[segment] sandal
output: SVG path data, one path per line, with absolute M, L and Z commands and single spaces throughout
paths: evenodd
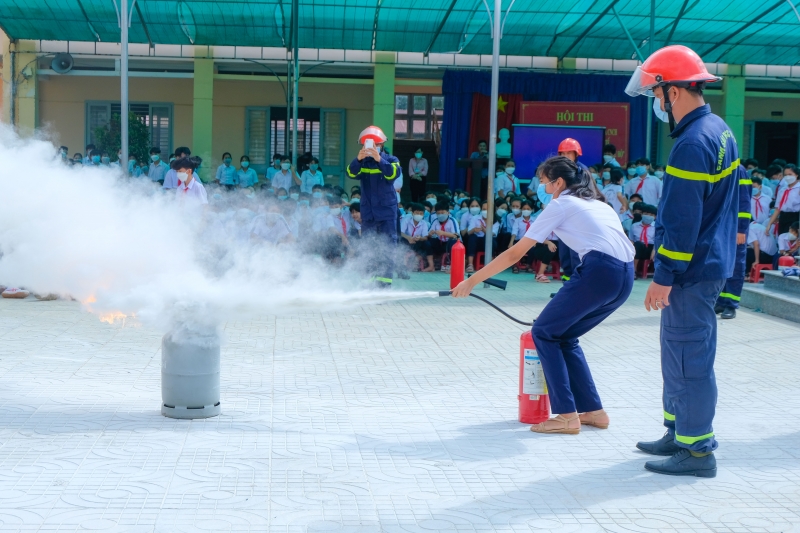
M 537 282 L 544 283 L 549 283 L 551 282 L 549 278 L 546 275 L 542 274 L 541 275 L 537 275 L 535 279 Z
M 518 274 L 519 272 L 519 268 L 515 266 L 512 269 L 512 273 L 514 274 Z
M 580 413 L 579 416 L 582 425 L 585 425 L 595 427 L 599 429 L 607 429 L 609 425 L 609 422 L 600 422 L 596 419 L 601 415 L 605 415 L 607 418 L 607 414 L 603 411 L 597 411 L 590 413 Z
M 561 415 L 558 415 L 550 420 L 555 420 L 563 423 L 563 427 L 559 427 L 547 429 L 545 425 L 547 422 L 532 425 L 530 429 L 533 432 L 547 434 L 580 434 L 580 428 L 573 428 L 569 427 L 570 422 L 580 420 L 579 416 L 569 419 L 565 418 Z
M 468 265 L 466 269 L 466 272 L 469 273 L 474 273 L 474 269 L 473 265 Z

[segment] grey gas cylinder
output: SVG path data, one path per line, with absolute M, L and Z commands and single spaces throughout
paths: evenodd
M 220 343 L 216 336 L 199 336 L 195 337 L 169 332 L 162 339 L 162 363 L 161 367 L 162 389 L 162 401 L 161 414 L 167 417 L 181 419 L 193 419 L 213 417 L 221 414 L 220 397 Z

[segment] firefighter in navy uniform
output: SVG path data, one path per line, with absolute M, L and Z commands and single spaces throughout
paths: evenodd
M 745 277 L 748 229 L 752 219 L 751 208 L 752 180 L 746 175 L 746 170 L 741 168 L 740 173 L 745 173 L 743 177 L 739 179 L 738 222 L 737 243 L 735 265 L 733 275 L 727 279 L 725 285 L 716 302 L 715 313 L 720 314 L 722 319 L 730 319 L 735 318 L 741 297 Z
M 360 133 L 359 142 L 363 146 L 370 139 L 374 144 L 373 148 L 362 147 L 358 155 L 347 167 L 347 174 L 350 178 L 359 180 L 361 184 L 361 199 L 360 204 L 362 223 L 362 238 L 366 239 L 372 237 L 386 246 L 373 246 L 366 263 L 368 271 L 376 285 L 381 288 L 391 288 L 395 250 L 398 240 L 397 224 L 398 212 L 398 204 L 393 181 L 401 175 L 400 162 L 396 157 L 385 152 L 383 146 L 387 139 L 381 129 L 375 126 L 370 126 Z
M 706 83 L 721 80 L 708 72 L 699 56 L 685 46 L 668 46 L 653 53 L 635 72 L 625 90 L 629 95 L 654 94 L 656 114 L 668 120 L 675 142 L 668 159 L 661 202 L 656 222 L 655 276 L 645 298 L 645 308 L 661 310 L 661 361 L 663 382 L 663 418 L 667 431 L 660 440 L 636 444 L 641 451 L 670 458 L 645 463 L 645 469 L 661 474 L 712 477 L 716 476 L 716 460 L 712 452 L 718 447 L 712 427 L 717 398 L 714 364 L 716 350 L 717 324 L 714 306 L 727 278 L 733 274 L 736 253 L 739 180 L 747 177 L 739 162 L 736 141 L 724 121 L 712 112 L 701 96 Z

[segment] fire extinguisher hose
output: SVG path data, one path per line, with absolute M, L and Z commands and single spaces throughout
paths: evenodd
M 521 325 L 528 326 L 532 326 L 535 321 L 529 322 L 524 321 L 512 316 L 496 305 L 480 296 L 471 293 L 470 296 L 475 298 L 485 303 L 493 308 L 509 319 Z M 439 297 L 452 295 L 452 291 L 439 291 Z

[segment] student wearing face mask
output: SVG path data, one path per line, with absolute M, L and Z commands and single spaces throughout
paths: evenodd
M 494 190 L 498 197 L 504 197 L 508 194 L 517 192 L 519 181 L 514 175 L 515 169 L 515 163 L 513 159 L 509 159 L 505 164 L 504 168 L 497 172 L 494 182 Z
M 425 211 L 424 220 L 430 224 L 435 217 L 431 217 L 431 212 L 432 214 L 434 208 L 439 201 L 439 197 L 436 193 L 432 192 L 427 192 L 424 204 L 421 204 L 425 207 Z
M 624 213 L 628 210 L 628 201 L 623 192 L 623 188 L 622 184 L 623 176 L 620 169 L 612 169 L 610 173 L 611 176 L 609 185 L 603 188 L 602 193 L 606 200 L 614 209 L 618 216 Z
M 272 159 L 271 164 L 268 168 L 266 172 L 266 178 L 271 181 L 275 174 L 281 170 L 281 163 L 283 156 L 279 154 L 275 154 Z
M 151 161 L 147 173 L 148 178 L 152 181 L 161 184 L 163 184 L 166 174 L 170 167 L 160 159 L 161 150 L 159 147 L 155 146 L 151 148 L 149 152 Z
M 424 219 L 425 206 L 413 202 L 410 206 L 412 216 L 403 220 L 401 224 L 401 243 L 411 248 L 415 255 L 415 259 L 427 261 L 427 265 L 421 272 L 433 272 L 434 268 L 433 257 L 429 240 L 430 228 L 429 224 Z
M 603 149 L 603 161 L 605 165 L 609 165 L 613 167 L 619 167 L 621 166 L 617 160 L 616 161 L 617 150 L 616 146 L 612 144 L 606 144 Z
M 303 172 L 300 178 L 300 192 L 312 192 L 314 185 L 322 186 L 325 184 L 323 174 L 319 167 L 319 160 L 315 157 L 310 157 L 308 169 Z
M 602 181 L 602 185 L 600 188 L 600 192 L 606 186 L 610 183 L 610 173 L 612 169 L 617 168 L 607 164 L 602 166 L 600 174 Z
M 511 248 L 452 290 L 453 298 L 466 297 L 478 284 L 516 264 L 538 243 L 543 243 L 553 233 L 578 254 L 580 261 L 571 278 L 552 298 L 539 315 L 531 330 L 547 383 L 552 414 L 558 415 L 553 419 L 531 426 L 531 430 L 538 433 L 579 434 L 582 424 L 606 429 L 609 422 L 578 339 L 603 321 L 626 301 L 633 286 L 633 246 L 622 231 L 617 214 L 603 201 L 589 175 L 568 158 L 557 156 L 545 161 L 539 171 L 540 183 L 552 198 L 521 239 Z
M 289 199 L 288 198 L 288 191 L 282 187 L 281 187 L 276 190 L 276 196 L 277 200 L 281 201 Z
M 655 219 L 657 215 L 657 208 L 654 206 L 640 203 L 635 206 L 637 211 L 640 211 L 640 221 L 633 223 L 629 232 L 629 236 L 634 246 L 635 251 L 634 264 L 634 273 L 638 277 L 638 267 L 640 260 L 653 260 L 655 253 Z M 642 277 L 646 277 L 647 273 L 645 272 Z
M 540 243 L 536 243 L 520 261 L 512 267 L 512 273 L 519 273 L 519 264 L 526 266 L 529 272 L 533 272 L 533 263 L 538 260 L 540 263 L 536 273 L 535 281 L 542 283 L 550 283 L 550 279 L 544 274 L 547 268 L 558 252 L 557 245 L 549 238 Z M 521 215 L 515 220 L 509 244 L 505 249 L 511 249 L 518 240 L 524 238 L 534 221 L 533 214 L 533 205 L 527 200 L 522 204 Z
M 294 184 L 301 185 L 300 180 L 291 164 L 291 160 L 288 156 L 284 156 L 281 162 L 279 171 L 273 174 L 272 181 L 273 186 L 276 190 L 279 188 L 283 188 L 287 190 Z
M 228 190 L 233 190 L 239 182 L 236 168 L 232 164 L 232 156 L 229 152 L 222 153 L 222 165 L 219 166 L 217 170 L 215 180 L 219 185 L 224 187 Z
M 509 204 L 510 208 L 508 213 L 507 213 L 501 230 L 510 234 L 513 230 L 513 226 L 515 221 L 521 214 L 522 203 L 524 199 L 521 197 L 517 196 L 512 198 Z M 501 248 L 501 250 L 505 248 Z
M 278 244 L 291 242 L 295 239 L 290 226 L 282 212 L 281 205 L 273 201 L 269 201 L 264 207 L 260 207 L 257 215 L 250 224 L 250 229 L 249 233 L 251 240 L 267 242 L 273 244 Z
M 756 177 L 751 178 L 752 184 L 752 191 L 750 211 L 752 217 L 752 221 L 765 226 L 770 217 L 770 206 L 771 198 L 764 193 L 770 189 L 764 186 L 762 178 Z
M 258 183 L 258 177 L 254 169 L 250 168 L 250 161 L 249 156 L 243 155 L 240 159 L 240 167 L 237 173 L 237 178 L 239 187 L 255 187 Z
M 459 228 L 461 229 L 462 237 L 462 241 L 466 243 L 469 239 L 469 225 L 472 218 L 480 215 L 481 209 L 481 201 L 477 198 L 473 198 L 462 203 L 462 213 L 459 223 Z M 467 211 L 463 211 L 464 206 Z
M 95 149 L 96 148 L 94 144 L 87 144 L 85 148 L 85 152 L 86 156 L 84 157 L 82 161 L 83 165 L 92 165 L 91 154 Z
M 654 174 L 657 179 L 662 180 L 665 174 L 665 166 L 661 164 L 655 165 L 655 169 Z
M 625 233 L 629 235 L 632 224 L 636 222 L 641 222 L 642 214 L 641 208 L 643 204 L 641 196 L 637 194 L 631 196 L 628 202 L 629 208 L 626 212 L 620 215 L 621 222 Z
M 775 194 L 783 178 L 783 167 L 773 164 L 768 167 L 765 172 L 766 179 L 763 184 L 769 188 L 772 193 L 772 197 L 775 198 Z
M 450 253 L 453 246 L 459 237 L 459 230 L 457 222 L 450 214 L 448 210 L 448 203 L 443 201 L 436 204 L 435 208 L 436 216 L 434 220 L 431 224 L 431 228 L 429 234 L 429 240 L 431 247 L 430 254 L 434 257 Z M 448 271 L 442 260 L 441 271 L 443 272 Z
M 625 186 L 625 195 L 629 197 L 633 194 L 637 193 L 641 195 L 645 203 L 656 206 L 659 204 L 662 193 L 663 186 L 662 181 L 655 176 L 649 175 L 648 170 L 650 162 L 645 158 L 641 158 L 636 163 L 634 176 Z
M 637 166 L 635 162 L 629 162 L 627 165 L 626 172 L 623 184 L 625 184 L 636 177 L 636 166 Z
M 83 166 L 83 157 L 81 153 L 75 153 L 73 156 L 71 163 L 74 166 L 78 165 Z
M 769 221 L 768 228 L 777 224 L 777 234 L 782 234 L 787 232 L 791 224 L 800 220 L 800 182 L 798 182 L 798 176 L 800 172 L 795 164 L 787 164 L 783 171 L 783 179 L 777 189 L 775 197 L 775 210 Z
M 423 158 L 423 151 L 419 147 L 415 152 L 414 158 L 409 161 L 408 171 L 411 181 L 410 185 L 411 189 L 411 197 L 413 202 L 420 202 L 425 194 L 428 170 L 428 163 L 427 159 Z
M 183 157 L 174 161 L 170 167 L 176 171 L 180 184 L 176 190 L 176 199 L 180 206 L 185 208 L 202 206 L 208 204 L 207 195 L 206 191 L 200 180 L 194 178 L 194 170 L 199 167 L 202 161 L 200 157 Z
M 471 216 L 467 231 L 468 238 L 467 243 L 467 254 L 468 264 L 466 272 L 471 273 L 475 272 L 474 265 L 474 257 L 478 251 L 484 249 L 486 238 L 493 238 L 497 236 L 499 229 L 499 222 L 494 222 L 491 231 L 491 235 L 487 237 L 488 202 L 482 202 L 480 205 L 480 210 L 478 214 Z
M 800 222 L 794 222 L 789 227 L 787 232 L 778 236 L 777 241 L 778 251 L 780 256 L 794 256 L 797 252 L 800 245 L 800 241 L 798 241 L 798 235 L 800 232 Z
M 499 223 L 499 227 L 497 237 L 497 248 L 492 250 L 496 251 L 495 255 L 508 247 L 508 243 L 511 237 L 511 232 L 507 229 L 506 220 L 509 215 L 509 204 L 504 198 L 497 198 L 494 203 L 495 211 L 494 220 Z

